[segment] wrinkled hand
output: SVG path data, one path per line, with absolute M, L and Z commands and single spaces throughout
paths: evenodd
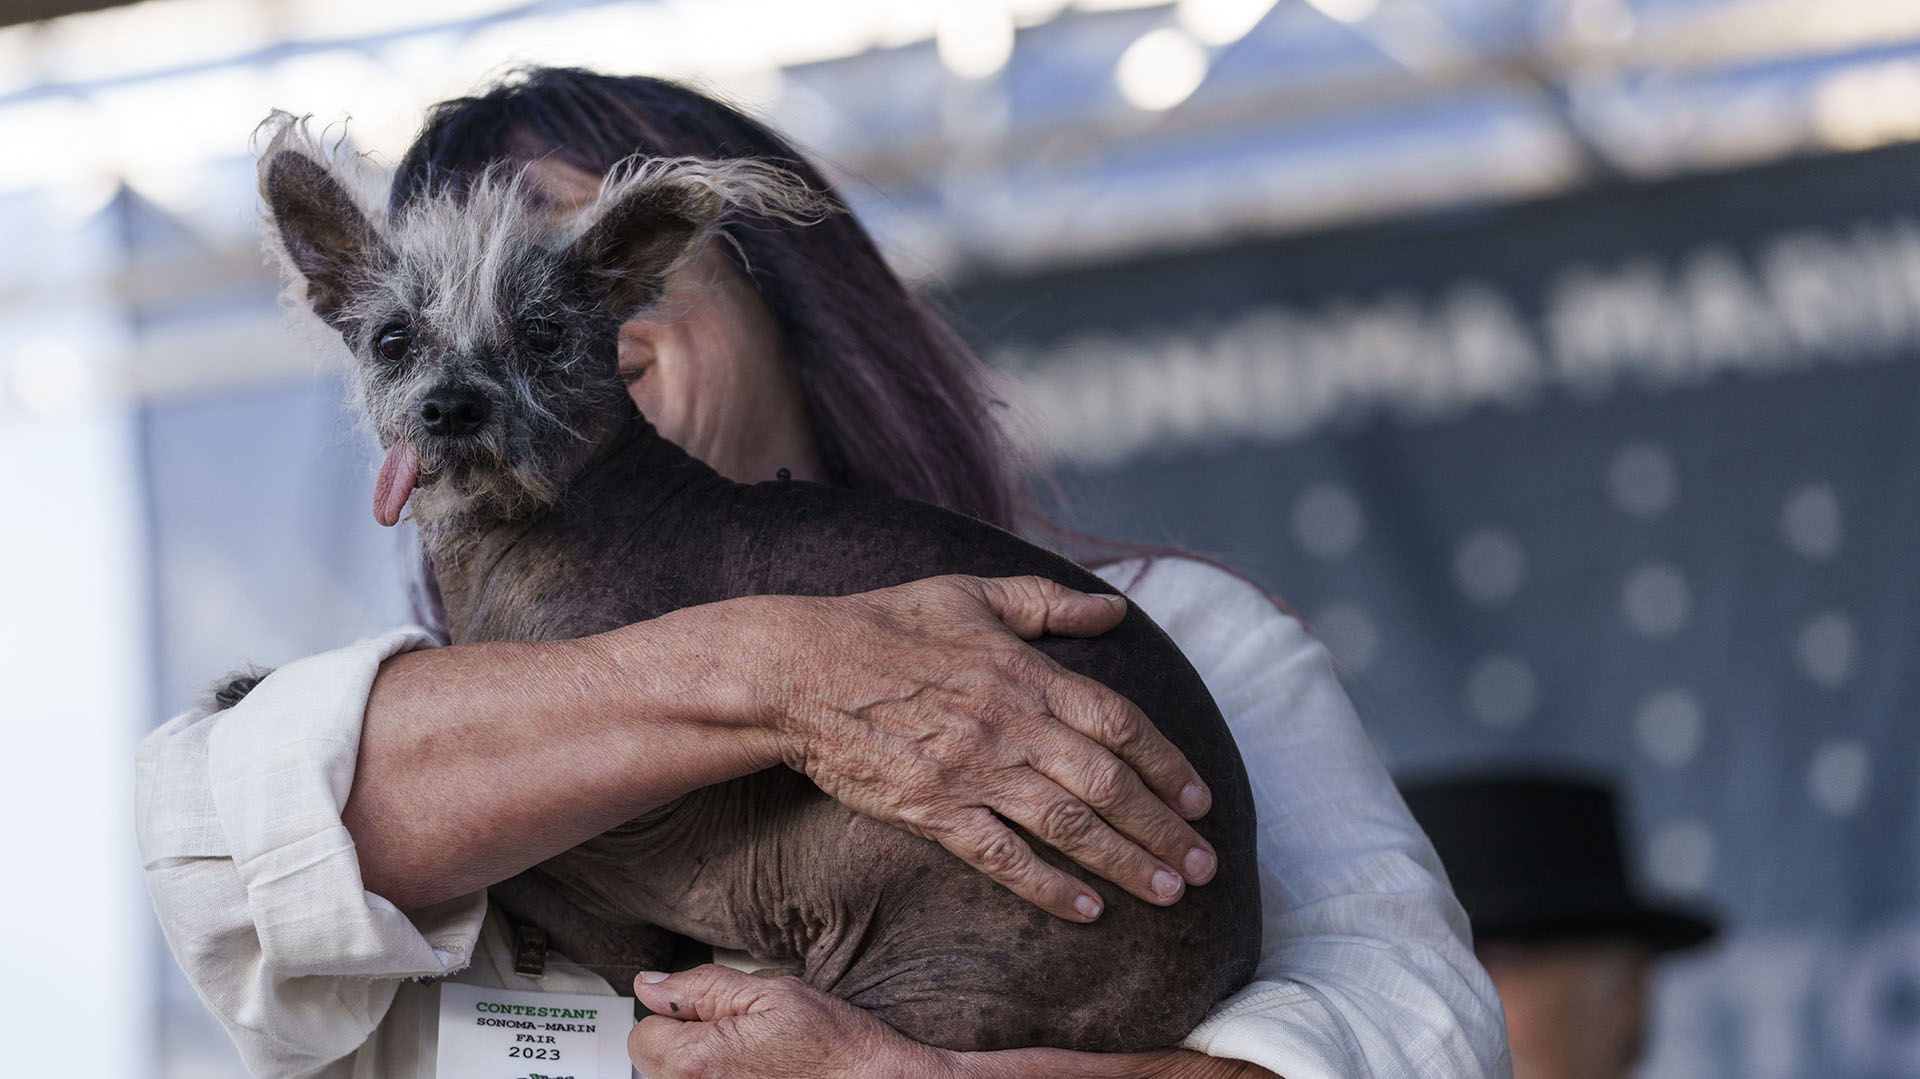
M 1276 1079 L 1273 1073 L 1250 1063 L 1178 1050 L 1128 1054 L 1087 1054 L 1055 1049 L 1019 1049 L 985 1053 L 954 1053 L 915 1043 L 870 1014 L 790 977 L 762 977 L 710 964 L 673 974 L 643 973 L 634 985 L 638 1001 L 658 1014 L 641 1019 L 628 1036 L 628 1057 L 647 1079 L 800 1079 L 958 1079 L 963 1076 L 1016 1077 L 1100 1077 L 1104 1079 Z
M 712 964 L 670 975 L 644 974 L 634 984 L 639 1001 L 658 1014 L 641 1019 L 628 1036 L 628 1051 L 633 1064 L 649 1079 L 740 1076 L 755 1079 L 887 1077 L 891 1079 L 939 1079 L 950 1074 L 944 1053 L 912 1042 L 871 1015 L 789 977 L 761 977 Z
M 1015 822 L 1089 870 L 1149 902 L 1165 905 L 1214 874 L 1216 854 L 1185 821 L 1204 815 L 1211 797 L 1185 757 L 1125 697 L 1068 670 L 1022 641 L 1046 634 L 1093 637 L 1125 617 L 1124 599 L 1084 594 L 1044 579 L 945 576 L 841 598 L 790 597 L 752 676 L 776 727 L 783 759 L 844 805 L 932 840 L 1030 902 L 1064 919 L 1091 922 L 1102 910 L 1097 894 L 1083 882 L 1045 863 L 1001 818 Z

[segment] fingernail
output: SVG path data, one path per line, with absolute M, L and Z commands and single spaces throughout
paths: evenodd
M 1198 784 L 1188 784 L 1179 795 L 1179 804 L 1182 813 L 1190 819 L 1203 816 L 1209 808 L 1210 798 L 1206 789 Z
M 1125 607 L 1127 604 L 1125 597 L 1118 595 L 1104 595 L 1102 598 L 1106 600 L 1111 606 L 1118 607 Z
M 1188 879 L 1198 882 L 1210 878 L 1214 868 L 1214 859 L 1207 851 L 1196 848 L 1189 851 L 1184 860 L 1184 866 Z
M 665 980 L 669 977 L 668 973 L 656 971 L 643 971 L 638 976 L 638 981 L 642 983 L 652 984 L 661 982 Z
M 1091 895 L 1083 894 L 1075 900 L 1075 908 L 1083 917 L 1090 920 L 1095 919 L 1100 915 L 1102 908 L 1098 899 Z
M 1183 883 L 1178 876 L 1168 870 L 1159 870 L 1154 875 L 1152 886 L 1155 895 L 1163 899 L 1171 898 L 1179 893 Z

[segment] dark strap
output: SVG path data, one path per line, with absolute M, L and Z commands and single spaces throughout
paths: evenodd
M 516 974 L 536 978 L 543 976 L 547 963 L 549 944 L 546 932 L 537 926 L 529 924 L 516 925 L 514 967 Z

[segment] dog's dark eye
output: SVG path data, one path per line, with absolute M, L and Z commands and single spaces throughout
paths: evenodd
M 402 325 L 395 325 L 382 332 L 376 340 L 375 349 L 381 357 L 392 363 L 398 363 L 406 357 L 411 349 L 412 340 L 410 327 Z
M 523 331 L 523 339 L 530 349 L 537 352 L 546 353 L 557 351 L 563 341 L 563 330 L 559 323 L 550 319 L 532 319 L 527 322 Z

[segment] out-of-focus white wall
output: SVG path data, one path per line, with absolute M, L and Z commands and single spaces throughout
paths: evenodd
M 7 777 L 0 790 L 8 884 L 0 890 L 0 925 L 7 927 L 0 1011 L 14 1018 L 5 1067 L 14 1074 L 139 1077 L 154 1075 L 152 921 L 133 844 L 132 748 L 151 715 L 146 561 L 133 420 L 123 407 L 101 406 L 55 416 L 17 417 L 0 425 L 0 504 L 9 508 L 0 539 L 0 699 L 4 701 Z

